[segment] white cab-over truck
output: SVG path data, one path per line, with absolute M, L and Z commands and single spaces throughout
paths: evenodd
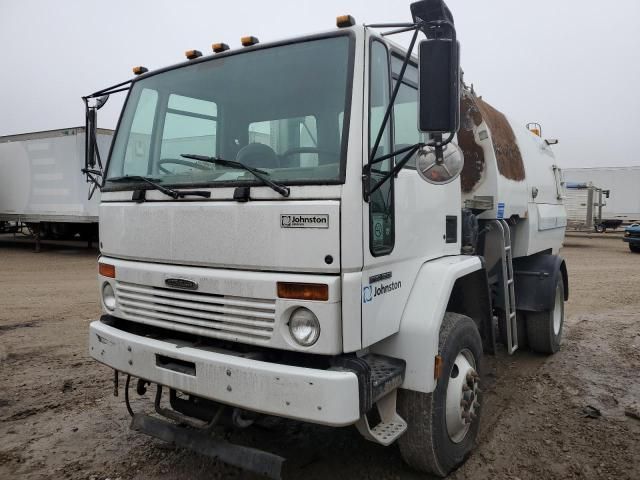
M 460 465 L 472 450 L 482 410 L 482 357 L 502 341 L 510 354 L 527 343 L 532 350 L 549 354 L 559 350 L 568 290 L 567 267 L 558 255 L 566 224 L 559 173 L 548 143 L 513 123 L 463 85 L 459 65 L 459 49 L 451 13 L 441 0 L 426 0 L 412 4 L 412 23 L 357 26 L 350 16 L 339 17 L 337 30 L 262 45 L 253 37 L 245 37 L 239 50 L 215 43 L 210 57 L 190 50 L 184 63 L 151 72 L 138 66 L 134 79 L 86 97 L 88 130 L 95 128 L 96 111 L 107 95 L 125 89 L 128 93 L 105 170 L 84 170 L 101 187 L 99 285 L 104 315 L 90 325 L 90 356 L 126 376 L 126 402 L 133 419 L 131 428 L 272 477 L 280 476 L 283 457 L 218 440 L 210 434 L 221 421 L 243 428 L 267 415 L 337 427 L 355 425 L 365 438 L 386 446 L 397 441 L 404 460 L 414 468 L 444 476 Z M 155 416 L 133 412 L 128 396 L 132 377 L 140 394 L 155 384 Z M 409 51 L 387 40 L 393 31 L 414 31 Z

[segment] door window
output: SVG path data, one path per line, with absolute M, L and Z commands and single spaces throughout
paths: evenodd
M 372 151 L 386 111 L 390 100 L 390 86 L 389 55 L 386 46 L 378 41 L 374 41 L 371 45 L 369 124 L 370 134 L 370 153 Z M 378 190 L 371 195 L 369 207 L 370 250 L 373 256 L 380 256 L 389 254 L 393 250 L 394 242 L 394 185 L 392 176 Z M 388 159 L 378 163 L 374 160 L 371 169 L 371 187 L 379 181 L 393 168 L 393 159 Z M 375 155 L 377 159 L 391 152 L 392 138 L 391 121 L 386 124 L 378 149 Z

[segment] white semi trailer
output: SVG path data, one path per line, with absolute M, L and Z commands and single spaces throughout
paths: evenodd
M 70 128 L 21 134 L 0 137 L 0 222 L 29 225 L 38 238 L 45 235 L 61 238 L 69 238 L 78 233 L 90 238 L 93 230 L 97 231 L 99 197 L 89 198 L 86 184 L 80 171 L 85 161 L 85 127 Z M 99 149 L 105 159 L 111 142 L 113 131 L 100 128 L 96 136 Z
M 213 44 L 214 56 L 190 50 L 184 63 L 150 72 L 139 66 L 134 79 L 86 97 L 90 127 L 95 118 L 94 100 L 126 88 L 128 95 L 101 185 L 99 285 L 104 315 L 90 325 L 90 356 L 126 376 L 125 398 L 134 429 L 272 477 L 280 476 L 282 457 L 213 439 L 210 433 L 225 418 L 241 429 L 265 414 L 330 426 L 355 425 L 366 439 L 386 446 L 398 440 L 404 460 L 416 469 L 444 476 L 461 464 L 472 451 L 482 411 L 482 355 L 496 352 L 495 323 L 509 354 L 524 346 L 549 355 L 560 348 L 568 283 L 566 264 L 558 255 L 566 224 L 559 173 L 553 153 L 545 141 L 516 125 L 461 84 L 455 28 L 448 8 L 439 0 L 413 3 L 413 21 L 406 24 L 357 26 L 350 16 L 338 17 L 338 30 L 262 45 L 253 37 L 242 38 L 243 49 Z M 155 416 L 134 412 L 129 401 L 129 383 L 135 377 L 139 394 L 155 383 Z M 380 28 L 415 32 L 409 50 L 392 43 Z M 411 55 L 418 36 L 424 34 L 418 57 Z
M 640 221 L 640 191 L 638 187 L 640 183 L 640 166 L 630 166 L 626 167 L 604 167 L 582 168 L 567 168 L 563 170 L 564 179 L 568 183 L 586 184 L 590 183 L 611 193 L 602 207 L 602 218 L 608 220 L 618 220 L 628 224 Z

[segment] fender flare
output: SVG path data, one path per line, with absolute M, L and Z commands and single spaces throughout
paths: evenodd
M 405 378 L 401 388 L 426 393 L 432 392 L 437 385 L 434 376 L 435 358 L 438 354 L 439 334 L 446 309 L 456 280 L 469 274 L 485 268 L 480 258 L 473 256 L 452 256 L 427 262 L 420 268 L 401 317 L 399 332 L 369 348 L 374 353 L 378 353 L 405 360 L 406 364 Z

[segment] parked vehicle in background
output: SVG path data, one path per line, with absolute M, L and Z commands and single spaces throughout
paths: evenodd
M 625 229 L 623 241 L 628 243 L 630 250 L 635 253 L 640 253 L 640 224 L 633 224 Z
M 509 354 L 525 346 L 548 355 L 560 349 L 568 289 L 568 269 L 559 254 L 567 225 L 559 170 L 551 145 L 508 118 L 462 84 L 453 16 L 441 0 L 424 0 L 411 5 L 413 23 L 356 27 L 353 17 L 339 16 L 336 30 L 262 45 L 253 37 L 244 37 L 238 50 L 214 43 L 214 55 L 203 57 L 199 51 L 186 51 L 188 61 L 152 72 L 139 66 L 136 78 L 86 97 L 89 134 L 99 106 L 111 92 L 129 91 L 101 186 L 99 284 L 104 316 L 90 324 L 90 356 L 127 376 L 125 400 L 136 430 L 273 477 L 279 477 L 283 458 L 214 439 L 209 433 L 222 418 L 238 428 L 248 427 L 262 414 L 336 427 L 354 425 L 366 439 L 388 447 L 397 440 L 404 460 L 415 469 L 444 476 L 464 462 L 474 446 L 482 410 L 482 356 L 496 352 L 495 326 Z M 155 384 L 157 417 L 134 412 L 127 397 L 132 376 L 140 393 Z M 415 35 L 408 51 L 375 28 L 399 28 Z M 420 33 L 426 35 L 416 57 L 411 51 Z
M 12 231 L 25 226 L 35 234 L 37 241 L 41 238 L 69 239 L 79 235 L 88 241 L 98 233 L 98 219 L 99 194 L 88 200 L 88 189 L 80 169 L 85 165 L 85 127 L 70 128 L 21 134 L 0 137 L 0 222 L 6 222 L 4 228 Z M 97 143 L 101 157 L 106 159 L 113 134 L 111 130 L 99 129 L 97 133 Z
M 599 233 L 603 233 L 608 229 L 616 229 L 622 225 L 623 221 L 620 219 L 611 219 L 603 218 L 603 209 L 606 205 L 611 193 L 609 190 L 604 190 L 590 183 L 585 183 L 565 182 L 565 205 L 567 212 L 568 228 L 579 231 L 589 231 L 594 230 Z
M 611 193 L 602 209 L 602 218 L 609 220 L 620 220 L 624 223 L 628 224 L 640 222 L 640 166 L 630 166 L 628 167 L 607 167 L 585 168 L 567 168 L 563 170 L 565 180 L 577 183 L 591 183 Z

